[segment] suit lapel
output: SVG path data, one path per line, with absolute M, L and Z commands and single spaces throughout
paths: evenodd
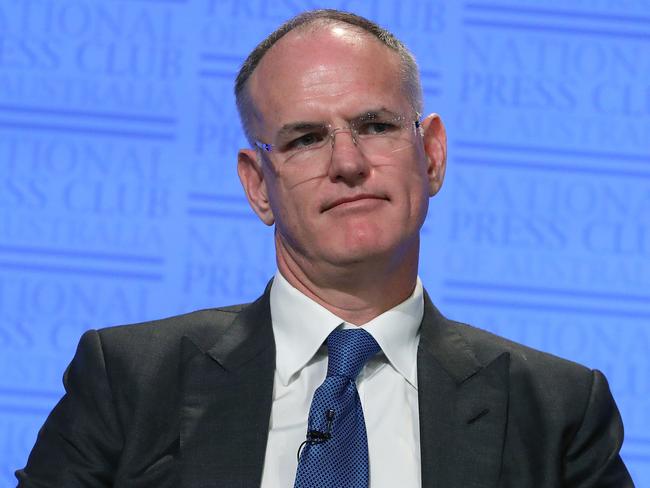
M 422 487 L 446 487 L 481 488 L 496 487 L 500 473 L 507 412 L 509 355 L 505 353 L 484 364 L 480 363 L 469 345 L 453 324 L 439 313 L 425 294 L 425 310 L 418 353 L 418 383 L 422 480 Z
M 181 474 L 181 487 L 223 486 L 259 486 L 263 467 L 272 401 L 273 379 L 275 364 L 275 351 L 270 314 L 268 286 L 264 295 L 237 315 L 234 321 L 217 340 L 208 334 L 182 338 L 181 373 L 182 396 L 180 408 Z

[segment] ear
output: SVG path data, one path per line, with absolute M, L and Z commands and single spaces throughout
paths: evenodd
M 267 225 L 273 225 L 274 221 L 274 216 L 269 202 L 267 189 L 261 164 L 258 160 L 258 154 L 256 150 L 252 149 L 241 149 L 238 153 L 238 160 L 237 169 L 239 178 L 250 205 L 261 220 Z
M 447 140 L 445 128 L 439 115 L 434 113 L 426 117 L 421 125 L 424 144 L 424 149 L 427 159 L 427 173 L 429 178 L 430 196 L 437 194 L 443 183 L 446 168 L 447 148 Z

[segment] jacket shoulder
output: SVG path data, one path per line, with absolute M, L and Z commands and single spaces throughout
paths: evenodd
M 484 364 L 504 353 L 509 353 L 512 367 L 529 368 L 534 370 L 550 368 L 550 374 L 559 371 L 589 376 L 592 372 L 589 368 L 576 362 L 530 347 L 468 324 L 449 320 L 449 322 L 470 346 L 479 361 Z
M 508 424 L 504 449 L 511 458 L 518 460 L 509 465 L 503 476 L 515 479 L 523 471 L 534 474 L 537 480 L 556 478 L 558 486 L 604 486 L 603 482 L 608 479 L 607 486 L 634 487 L 619 454 L 623 439 L 623 426 L 619 412 L 604 375 L 599 371 L 560 357 L 534 349 L 466 324 L 448 321 L 449 325 L 457 331 L 481 364 L 486 365 L 506 353 L 509 358 L 508 373 Z M 557 466 L 557 459 L 564 459 L 562 467 Z M 517 457 L 522 452 L 529 453 L 525 458 Z
M 108 327 L 86 332 L 98 336 L 106 372 L 110 382 L 118 396 L 122 393 L 126 396 L 131 395 L 136 391 L 150 391 L 159 387 L 170 381 L 176 381 L 181 358 L 181 344 L 184 336 L 188 338 L 195 344 L 205 349 L 215 343 L 233 323 L 236 318 L 249 304 L 241 304 L 224 307 L 200 310 L 185 314 L 146 322 Z
M 163 348 L 168 344 L 176 348 L 181 337 L 186 336 L 204 341 L 216 340 L 232 323 L 236 317 L 249 304 L 238 304 L 229 306 L 199 310 L 184 314 L 145 322 L 107 327 L 96 331 L 107 348 L 116 347 L 130 349 L 134 348 L 155 349 Z
M 515 387 L 521 384 L 545 393 L 546 397 L 570 391 L 585 399 L 589 394 L 595 371 L 581 364 L 513 341 L 473 326 L 458 322 L 452 322 L 454 326 L 471 347 L 477 358 L 483 365 L 504 353 L 508 353 L 510 360 L 510 377 Z
M 481 364 L 487 364 L 506 352 L 509 357 L 509 385 L 512 405 L 516 410 L 518 405 L 526 409 L 531 414 L 530 408 L 535 405 L 534 411 L 543 412 L 564 412 L 569 420 L 570 432 L 576 432 L 593 391 L 595 381 L 600 381 L 607 390 L 607 383 L 602 373 L 572 361 L 524 345 L 464 323 L 452 322 L 453 326 L 465 340 Z M 540 417 L 537 422 L 544 423 Z

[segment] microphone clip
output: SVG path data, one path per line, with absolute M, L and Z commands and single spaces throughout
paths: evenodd
M 331 438 L 331 433 L 326 431 L 327 432 L 315 431 L 307 431 L 307 438 L 306 442 L 313 444 L 323 443 Z
M 325 431 L 312 430 L 308 430 L 306 440 L 301 443 L 298 449 L 297 457 L 299 461 L 302 449 L 305 444 L 320 444 L 325 442 L 332 437 L 331 431 L 332 427 L 332 423 L 334 419 L 335 413 L 334 409 L 327 409 L 325 412 L 325 421 L 326 419 Z

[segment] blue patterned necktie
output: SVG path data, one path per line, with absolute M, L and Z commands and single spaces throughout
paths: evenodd
M 307 439 L 300 455 L 294 488 L 368 488 L 369 478 L 369 467 L 367 437 L 363 412 L 355 382 L 357 376 L 366 362 L 379 351 L 380 347 L 370 334 L 361 328 L 344 330 L 335 330 L 327 337 L 328 359 L 328 368 L 326 380 L 315 390 L 309 414 Z

